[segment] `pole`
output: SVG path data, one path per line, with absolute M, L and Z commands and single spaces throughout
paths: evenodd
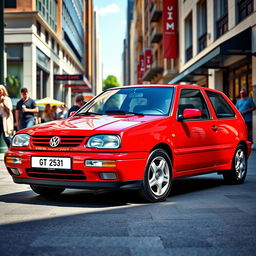
M 0 0 L 0 84 L 4 84 L 4 0 Z
M 0 84 L 4 84 L 4 0 L 0 0 Z M 0 137 L 0 153 L 2 153 L 7 151 L 7 147 L 5 142 L 4 141 L 3 136 L 3 132 L 1 132 Z

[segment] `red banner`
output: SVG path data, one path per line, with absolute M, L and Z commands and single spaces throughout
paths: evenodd
M 139 59 L 139 63 L 137 67 L 137 80 L 138 84 L 142 84 L 142 78 L 144 74 L 145 70 L 144 55 L 143 51 L 142 53 L 140 53 Z
M 147 48 L 145 51 L 145 52 L 144 56 L 145 54 L 144 60 L 145 68 L 145 72 L 150 69 L 151 69 L 152 65 L 152 52 L 150 48 Z
M 177 16 L 178 15 L 177 0 L 163 0 L 163 57 L 166 58 L 176 58 L 178 54 L 177 53 L 177 42 L 178 38 L 177 33 L 178 29 Z

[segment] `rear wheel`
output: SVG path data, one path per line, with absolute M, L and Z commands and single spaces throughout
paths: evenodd
M 237 148 L 233 158 L 232 164 L 232 168 L 231 170 L 224 173 L 223 174 L 224 179 L 227 183 L 232 184 L 242 184 L 244 181 L 246 177 L 247 171 L 247 160 L 245 148 L 241 145 L 240 144 Z
M 156 149 L 149 156 L 145 172 L 144 177 L 143 183 L 140 192 L 143 198 L 150 202 L 155 202 L 164 201 L 167 197 L 170 191 L 172 183 L 172 166 L 171 161 L 167 154 L 164 150 L 160 149 Z
M 58 195 L 62 193 L 65 189 L 66 188 L 61 188 L 47 187 L 35 185 L 30 185 L 31 189 L 36 193 L 46 197 L 53 197 Z

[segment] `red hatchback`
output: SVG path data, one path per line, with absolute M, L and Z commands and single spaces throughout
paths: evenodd
M 247 170 L 247 159 L 251 153 L 250 144 L 247 140 L 247 131 L 245 123 L 241 115 L 232 103 L 223 93 L 211 89 L 188 85 L 151 85 L 149 86 L 133 86 L 111 89 L 104 92 L 92 100 L 68 119 L 49 122 L 19 131 L 14 137 L 9 151 L 5 154 L 5 164 L 15 183 L 30 184 L 32 190 L 39 194 L 47 196 L 59 194 L 66 188 L 97 189 L 138 189 L 145 199 L 152 202 L 164 200 L 169 194 L 173 180 L 180 177 L 215 172 L 223 175 L 225 180 L 234 184 L 242 183 L 245 179 Z

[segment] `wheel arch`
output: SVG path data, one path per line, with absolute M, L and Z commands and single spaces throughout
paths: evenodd
M 156 145 L 155 145 L 150 152 L 152 152 L 157 149 L 162 149 L 167 153 L 169 157 L 173 164 L 173 152 L 169 145 L 165 143 L 160 143 Z
M 248 150 L 247 145 L 245 141 L 240 141 L 237 146 L 238 147 L 240 145 L 244 147 L 246 155 L 246 158 L 248 158 Z

